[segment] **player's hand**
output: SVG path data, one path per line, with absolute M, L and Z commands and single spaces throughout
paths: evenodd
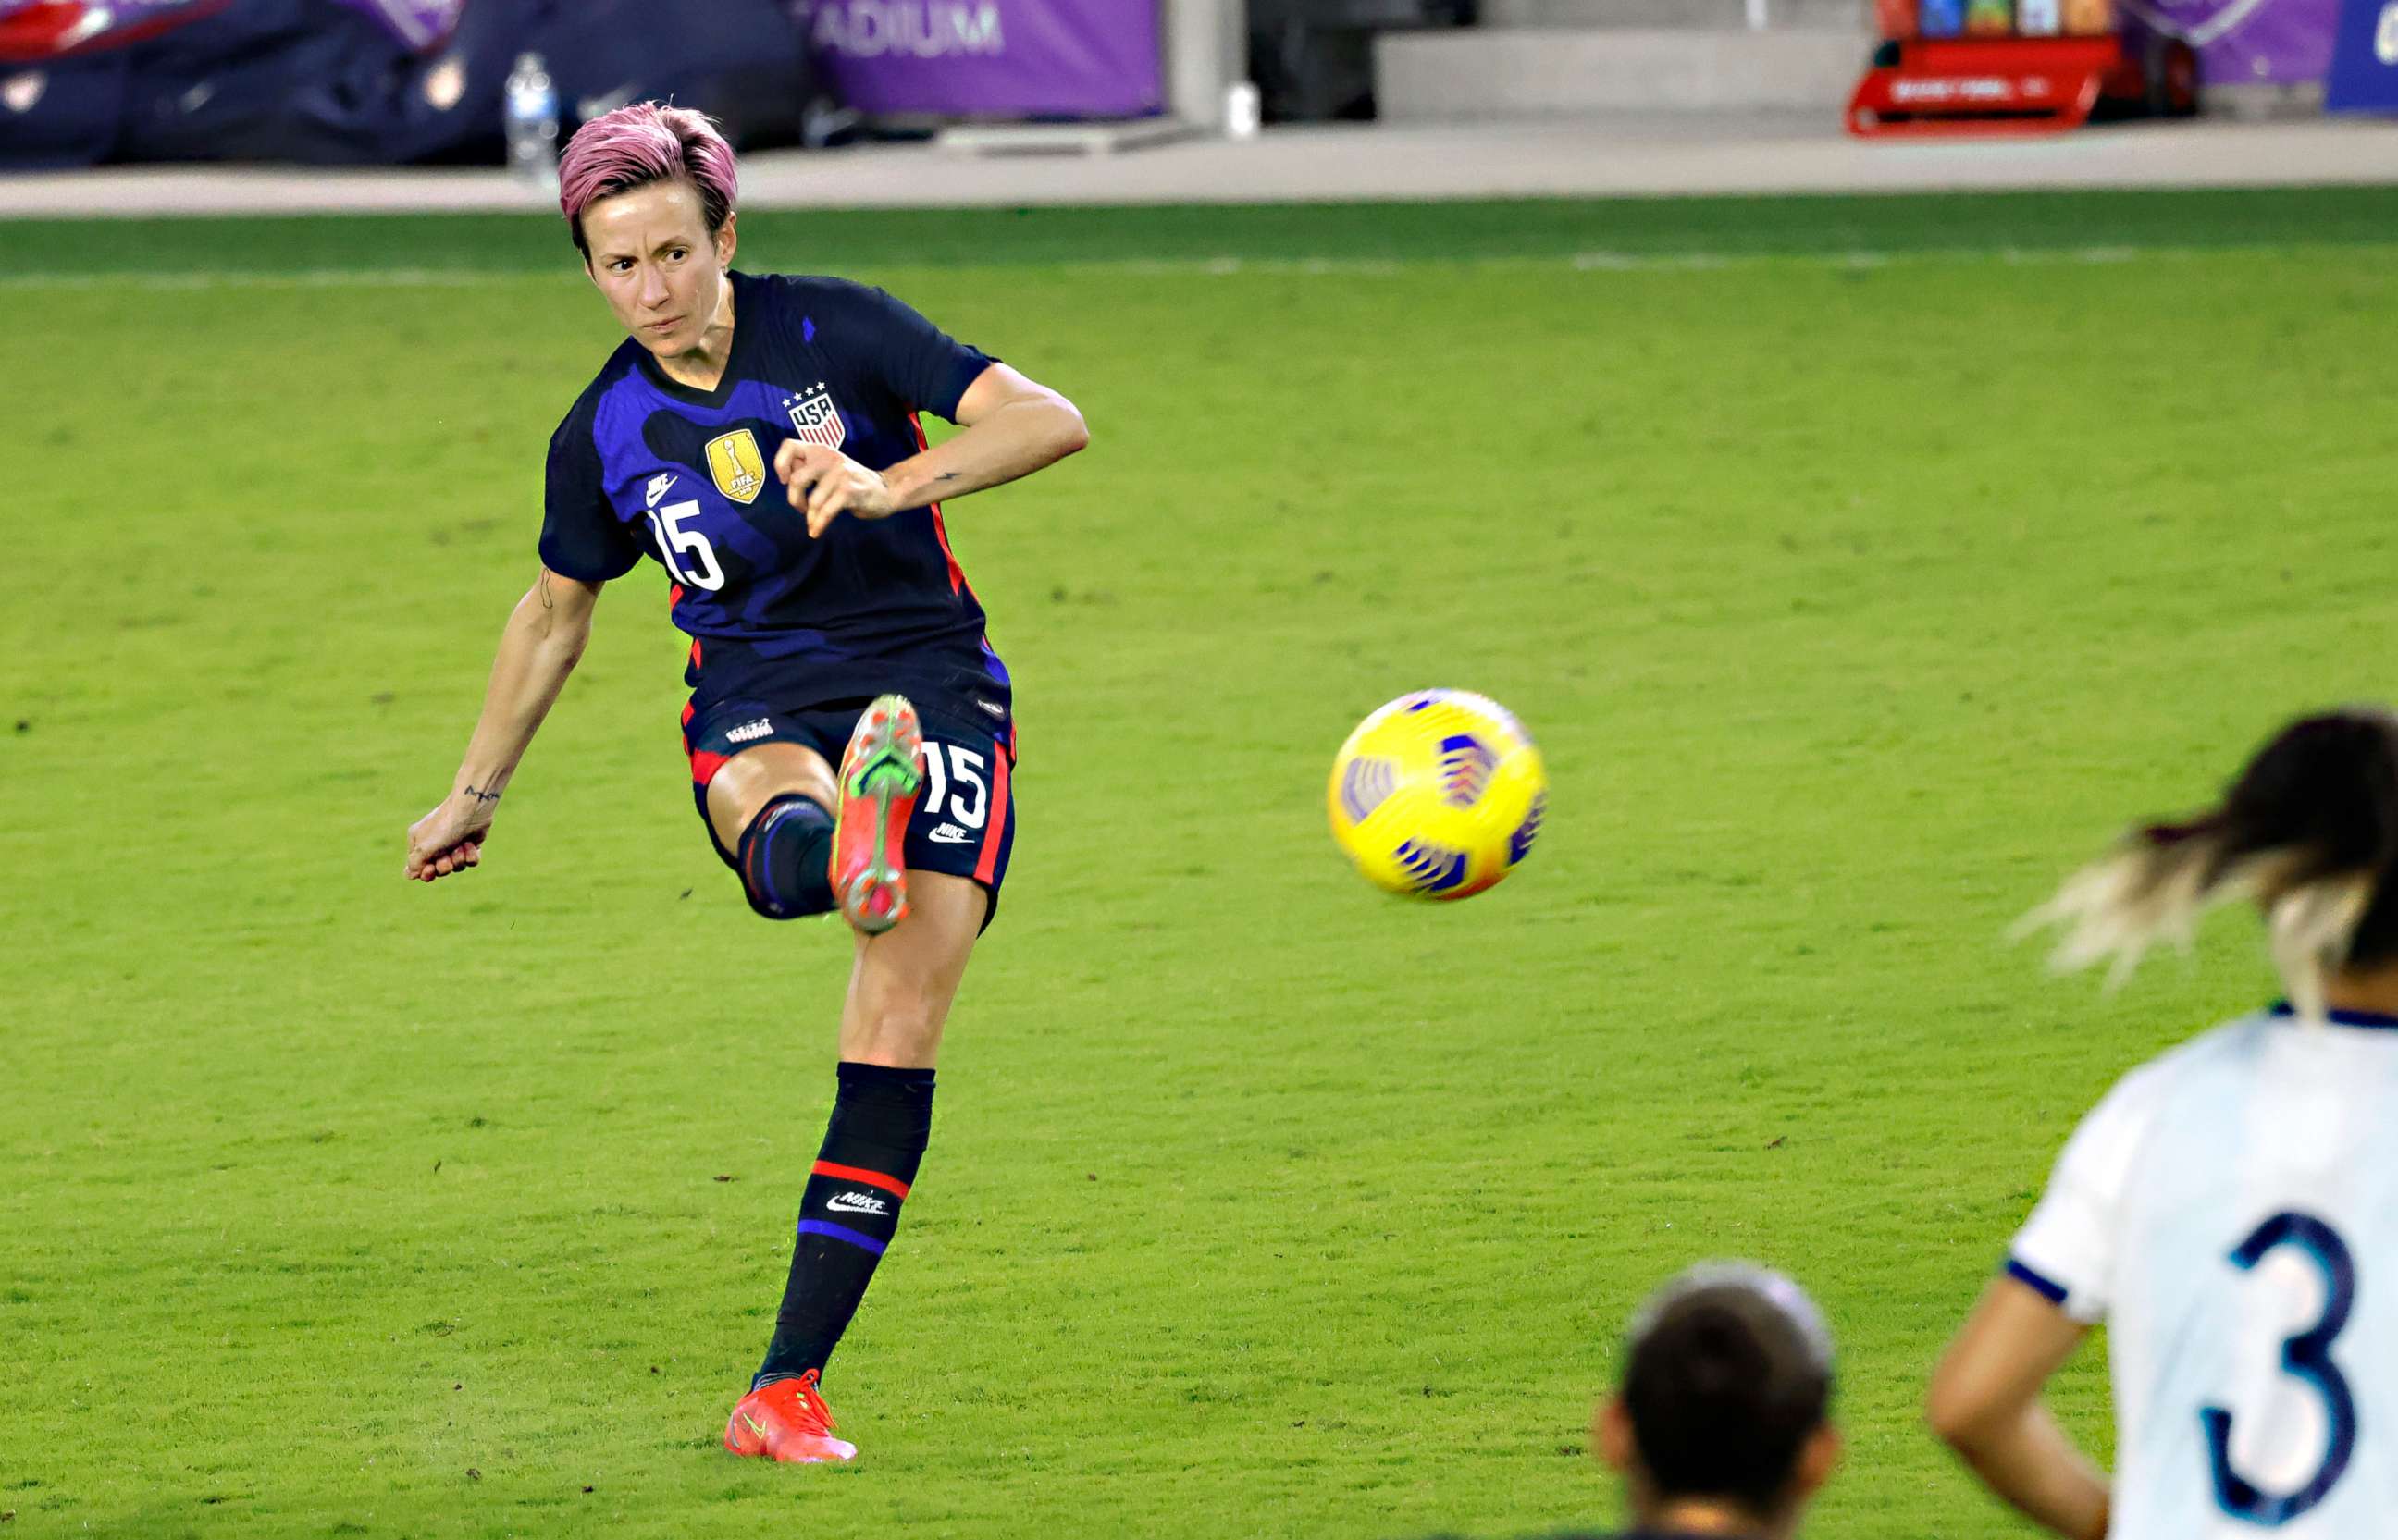
M 409 879 L 429 882 L 478 864 L 481 847 L 495 815 L 493 805 L 466 791 L 453 794 L 410 827 L 408 854 L 404 875 Z
M 786 484 L 789 505 L 804 514 L 810 538 L 820 536 L 835 517 L 843 513 L 861 518 L 882 518 L 896 512 L 892 490 L 880 473 L 868 468 L 836 449 L 788 439 L 776 450 L 774 471 Z

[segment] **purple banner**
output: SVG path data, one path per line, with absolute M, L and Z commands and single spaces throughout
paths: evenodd
M 1130 117 L 1159 114 L 1164 103 L 1156 0 L 791 0 L 792 13 L 819 65 L 847 104 L 868 114 L 919 114 L 965 117 Z
M 2398 0 L 2346 0 L 2336 56 L 2328 85 L 2325 106 L 2328 111 L 2398 114 Z
M 466 0 L 336 0 L 340 4 L 380 22 L 397 40 L 415 52 L 424 53 L 437 48 L 457 26 Z
M 2339 21 L 2340 0 L 2120 0 L 2120 8 L 2132 27 L 2187 41 L 2198 54 L 2202 86 L 2283 85 L 2323 83 L 2329 74 Z

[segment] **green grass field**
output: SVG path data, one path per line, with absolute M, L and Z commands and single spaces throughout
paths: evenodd
M 1095 433 L 1083 458 L 951 510 L 950 528 L 1020 684 L 1022 827 L 1006 902 L 952 1020 L 933 1145 L 896 1245 L 827 1385 L 864 1458 L 832 1472 L 734 1463 L 715 1441 L 771 1325 L 802 1171 L 822 1130 L 847 941 L 831 923 L 757 921 L 692 816 L 676 730 L 679 649 L 652 567 L 611 589 L 589 656 L 516 782 L 481 871 L 427 891 L 400 881 L 403 828 L 449 786 L 502 617 L 532 575 L 545 437 L 615 339 L 555 228 L 528 219 L 0 225 L 12 602 L 0 611 L 0 1038 L 1 1504 L 14 1533 L 617 1534 L 1505 1536 L 1612 1519 L 1618 1497 L 1582 1443 L 1636 1299 L 1691 1259 L 1759 1257 L 1813 1287 L 1841 1338 L 1851 1458 L 1809 1533 L 1891 1540 L 2022 1534 L 1919 1431 L 1921 1384 L 2080 1113 L 2131 1063 L 2272 991 L 2244 918 L 2119 996 L 2050 978 L 2003 928 L 2130 816 L 2191 805 L 2294 708 L 2392 692 L 2389 410 L 2398 385 L 2398 192 L 749 219 L 744 265 L 868 276 L 1077 399 Z M 1502 889 L 1455 908 L 1386 901 L 1347 872 L 1322 824 L 1327 756 L 1367 709 L 1428 681 L 1491 692 L 1540 734 L 1556 785 L 1543 843 Z M 2103 1451 L 2106 1383 L 2095 1350 L 2059 1386 L 2069 1422 Z

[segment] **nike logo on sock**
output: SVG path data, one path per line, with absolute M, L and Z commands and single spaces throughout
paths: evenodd
M 892 1212 L 881 1199 L 863 1192 L 842 1192 L 829 1199 L 826 1206 L 829 1212 L 882 1215 L 886 1216 Z

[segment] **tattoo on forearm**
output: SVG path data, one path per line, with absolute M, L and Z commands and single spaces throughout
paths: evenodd
M 951 471 L 938 473 L 935 477 L 936 482 L 950 482 L 963 478 L 961 473 Z
M 464 789 L 460 795 L 475 799 L 479 805 L 488 806 L 499 799 L 502 794 L 499 790 L 484 790 L 469 785 Z
M 545 609 L 554 609 L 554 603 L 550 590 L 550 572 L 544 568 L 537 582 L 537 587 L 542 606 Z

